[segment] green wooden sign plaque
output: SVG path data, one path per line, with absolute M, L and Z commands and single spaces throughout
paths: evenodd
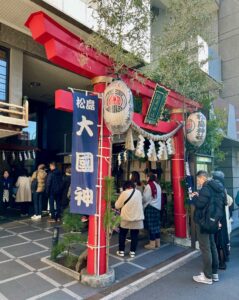
M 157 124 L 163 112 L 169 90 L 168 90 L 161 86 L 157 84 L 152 98 L 150 104 L 147 114 L 145 118 L 144 122 L 150 124 Z

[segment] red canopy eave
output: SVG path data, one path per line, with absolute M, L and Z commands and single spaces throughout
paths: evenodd
M 41 10 L 30 15 L 25 24 L 31 31 L 33 39 L 43 45 L 44 45 L 48 59 L 55 64 L 72 71 L 75 73 L 90 79 L 99 76 L 108 75 L 108 67 L 112 65 L 112 60 L 107 56 L 86 45 L 83 40 L 62 26 Z M 156 83 L 140 74 L 131 69 L 128 69 L 127 74 L 122 77 L 133 93 L 141 96 L 144 98 L 151 98 L 155 89 Z M 200 108 L 202 106 L 195 101 L 189 99 L 172 90 L 171 89 L 167 98 L 166 105 L 169 109 L 178 108 L 183 108 L 189 111 L 194 111 Z M 136 78 L 140 76 L 140 81 Z

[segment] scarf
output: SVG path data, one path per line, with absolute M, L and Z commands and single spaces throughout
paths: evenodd
M 152 197 L 155 198 L 157 197 L 157 189 L 155 183 L 154 185 L 154 181 L 148 181 L 148 183 L 151 189 Z

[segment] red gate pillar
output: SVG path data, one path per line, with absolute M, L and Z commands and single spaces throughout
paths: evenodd
M 186 238 L 186 212 L 184 204 L 184 190 L 181 183 L 185 178 L 184 161 L 184 135 L 183 128 L 178 131 L 174 137 L 175 150 L 175 154 L 172 159 L 172 182 L 174 197 L 174 209 L 175 231 L 175 236 L 181 238 Z M 173 109 L 171 112 L 171 120 L 174 121 L 183 122 L 184 120 L 183 109 Z
M 106 242 L 106 232 L 104 226 L 104 215 L 106 207 L 106 203 L 104 199 L 104 177 L 110 175 L 109 173 L 110 167 L 109 169 L 111 151 L 110 150 L 111 145 L 110 138 L 110 134 L 103 121 L 101 125 L 102 114 L 101 116 L 102 100 L 99 100 L 99 125 L 103 127 L 102 154 L 105 158 L 99 157 L 98 172 L 97 214 L 97 216 L 89 216 L 88 248 L 87 269 L 87 273 L 90 275 L 101 275 L 107 273 Z M 105 89 L 107 83 L 111 83 L 112 78 L 102 76 L 91 79 L 94 86 L 94 92 L 103 93 Z M 102 165 L 102 174 L 100 171 L 100 165 Z M 98 188 L 102 185 L 102 189 Z M 99 246 L 99 254 L 97 248 Z M 100 154 L 100 148 L 98 152 Z M 99 215 L 101 216 L 99 221 Z M 99 131 L 100 133 L 100 126 Z M 100 140 L 99 143 L 100 146 Z

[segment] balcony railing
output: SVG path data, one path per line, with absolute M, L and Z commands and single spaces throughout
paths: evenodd
M 29 106 L 28 101 L 25 101 L 24 105 L 22 106 L 17 105 L 9 103 L 1 102 L 0 103 L 0 126 L 3 124 L 12 126 L 16 127 L 20 128 L 19 127 L 23 128 L 28 126 L 28 120 Z

